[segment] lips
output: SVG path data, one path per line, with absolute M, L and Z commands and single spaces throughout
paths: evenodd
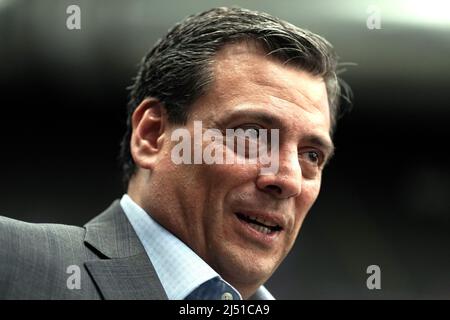
M 253 229 L 262 234 L 268 235 L 278 233 L 283 229 L 280 222 L 273 216 L 265 213 L 253 213 L 235 212 L 236 216 L 243 222 Z

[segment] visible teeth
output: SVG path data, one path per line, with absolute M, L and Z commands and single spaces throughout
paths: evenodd
M 253 216 L 248 216 L 249 219 L 253 220 L 268 226 L 270 227 L 274 227 L 277 225 L 261 218 Z
M 267 234 L 271 233 L 271 230 L 269 228 L 259 225 L 251 223 L 250 222 L 250 226 L 257 231 L 263 233 Z

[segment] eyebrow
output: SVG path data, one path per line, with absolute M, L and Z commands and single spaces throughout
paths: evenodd
M 276 127 L 280 127 L 282 126 L 282 122 L 276 117 L 269 114 L 263 111 L 255 111 L 247 109 L 244 109 L 240 110 L 234 111 L 225 119 L 221 120 L 220 123 L 224 123 L 233 121 L 234 119 L 238 119 L 244 117 L 252 118 L 253 119 L 259 122 L 261 122 L 268 126 Z
M 333 156 L 335 151 L 335 147 L 332 141 L 324 138 L 320 136 L 313 134 L 309 134 L 311 135 L 306 135 L 302 140 L 313 145 L 320 147 L 320 148 L 325 150 L 326 154 L 326 160 L 325 165 Z

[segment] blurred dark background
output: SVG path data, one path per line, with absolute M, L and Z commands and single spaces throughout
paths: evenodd
M 267 285 L 276 297 L 291 299 L 380 299 L 450 299 L 450 180 L 448 144 L 450 136 L 450 3 L 445 1 L 206 1 L 105 1 L 38 1 L 0 0 L 0 215 L 33 222 L 49 222 L 82 225 L 122 195 L 120 169 L 117 163 L 118 145 L 125 126 L 126 89 L 135 73 L 137 64 L 146 51 L 176 22 L 189 14 L 220 5 L 235 5 L 268 12 L 324 36 L 333 44 L 344 61 L 357 63 L 342 75 L 354 91 L 354 110 L 340 122 L 335 138 L 337 153 L 325 173 L 321 195 L 305 221 L 294 250 Z M 67 30 L 66 7 L 75 3 L 81 7 L 81 30 Z M 381 267 L 381 290 L 368 290 L 366 268 L 373 263 Z M 369 5 L 375 5 L 380 9 L 381 29 L 370 30 L 366 25 Z

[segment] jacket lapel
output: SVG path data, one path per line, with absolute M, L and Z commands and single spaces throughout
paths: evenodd
M 102 295 L 106 299 L 143 299 L 156 300 L 167 299 L 166 294 L 152 265 L 144 249 L 121 207 L 119 201 L 116 200 L 108 209 L 85 225 L 86 231 L 85 241 L 86 245 L 92 248 L 103 260 L 96 260 L 88 261 L 84 264 L 97 285 Z
M 145 252 L 144 253 L 131 257 L 92 261 L 86 262 L 85 264 L 90 274 L 98 286 L 104 299 L 136 300 L 165 300 L 167 297 L 155 272 Z

